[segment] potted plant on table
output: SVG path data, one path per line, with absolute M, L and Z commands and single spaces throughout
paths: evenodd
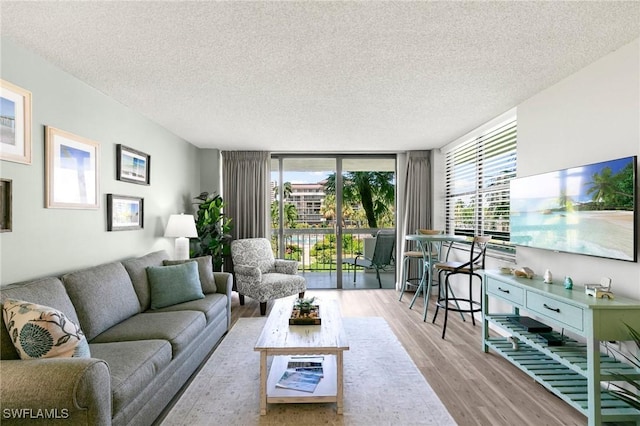
M 308 315 L 311 311 L 313 307 L 313 303 L 315 299 L 315 297 L 311 297 L 313 298 L 300 298 L 296 300 L 295 307 L 299 310 L 301 315 Z
M 232 226 L 230 218 L 225 217 L 223 212 L 224 202 L 220 195 L 203 192 L 193 199 L 200 200 L 194 204 L 198 206 L 196 214 L 196 227 L 199 237 L 191 239 L 191 257 L 211 255 L 214 271 L 220 271 L 225 257 L 230 255 L 230 245 L 231 237 L 230 233 Z

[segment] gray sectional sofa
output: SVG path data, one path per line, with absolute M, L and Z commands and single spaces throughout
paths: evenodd
M 230 324 L 232 276 L 227 273 L 207 273 L 200 269 L 204 298 L 150 310 L 152 294 L 147 276 L 147 267 L 169 265 L 167 252 L 159 251 L 138 258 L 105 264 L 67 274 L 61 277 L 49 277 L 2 287 L 0 291 L 0 300 L 19 299 L 61 310 L 69 318 L 79 324 L 89 343 L 91 358 L 53 358 L 33 360 L 20 360 L 3 321 L 0 333 L 0 399 L 1 403 L 0 424 L 23 424 L 25 416 L 30 423 L 101 425 L 150 424 L 154 421 L 228 330 Z M 214 280 L 206 286 L 206 279 Z

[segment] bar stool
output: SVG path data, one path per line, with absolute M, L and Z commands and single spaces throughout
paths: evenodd
M 431 273 L 431 267 L 427 263 L 426 253 L 421 250 L 416 250 L 412 251 L 406 251 L 403 255 L 403 274 L 401 292 L 399 299 L 401 301 L 408 283 L 412 281 L 420 282 L 424 273 Z M 418 267 L 419 275 L 415 278 L 408 278 L 408 271 L 411 260 L 418 260 Z M 416 233 L 424 235 L 436 235 L 444 233 L 440 230 L 418 229 Z M 437 256 L 436 250 L 431 247 L 427 248 L 432 250 L 432 255 Z
M 481 312 L 482 308 L 481 302 L 482 298 L 482 277 L 479 272 L 485 268 L 485 257 L 487 245 L 491 238 L 488 236 L 475 236 L 472 241 L 469 258 L 469 262 L 448 262 L 438 263 L 434 266 L 438 272 L 439 282 L 442 282 L 441 275 L 445 275 L 444 285 L 439 287 L 440 292 L 436 309 L 432 323 L 435 323 L 439 309 L 442 308 L 445 310 L 445 317 L 443 326 L 442 339 L 446 338 L 445 337 L 448 315 L 449 310 L 462 313 L 470 313 L 474 327 L 475 323 L 474 312 Z M 450 287 L 450 277 L 458 274 L 468 275 L 469 283 L 469 290 L 468 297 L 449 297 Z M 478 300 L 474 300 L 472 293 L 474 277 L 478 278 L 480 286 L 480 292 Z M 468 307 L 460 307 L 458 302 L 465 302 Z M 449 302 L 453 302 L 457 305 L 454 307 L 450 306 Z

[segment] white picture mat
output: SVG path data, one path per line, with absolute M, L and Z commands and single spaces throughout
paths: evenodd
M 99 144 L 94 142 L 58 129 L 47 127 L 47 202 L 47 207 L 70 208 L 99 208 L 98 189 L 98 182 L 99 170 L 98 166 Z

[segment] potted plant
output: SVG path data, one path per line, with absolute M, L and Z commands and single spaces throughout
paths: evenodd
M 212 256 L 213 267 L 215 271 L 220 271 L 223 263 L 224 257 L 230 255 L 231 225 L 231 219 L 225 217 L 223 212 L 224 202 L 220 195 L 203 192 L 193 199 L 200 200 L 194 204 L 198 206 L 196 214 L 196 227 L 199 237 L 191 239 L 191 256 L 195 257 L 208 255 Z
M 626 402 L 633 407 L 640 410 L 640 394 L 638 393 L 640 390 L 640 379 L 623 374 L 612 372 L 611 374 L 619 381 L 626 384 L 627 388 L 618 386 L 611 392 L 616 396 Z M 614 350 L 620 355 L 631 365 L 640 371 L 640 357 L 632 353 L 628 355 L 619 350 Z M 640 332 L 625 323 L 624 325 L 628 330 L 636 346 L 636 350 L 640 350 Z
M 295 307 L 299 310 L 301 315 L 309 314 L 311 311 L 315 297 L 311 297 L 313 298 L 300 298 L 296 300 Z

